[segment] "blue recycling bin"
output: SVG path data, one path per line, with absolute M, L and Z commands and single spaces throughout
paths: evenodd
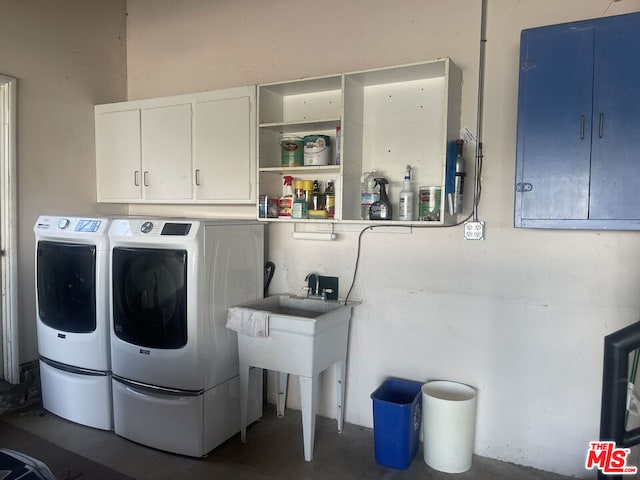
M 371 395 L 373 403 L 374 437 L 375 460 L 378 464 L 395 469 L 407 469 L 418 451 L 421 419 L 422 383 L 398 379 L 389 379 L 382 383 Z

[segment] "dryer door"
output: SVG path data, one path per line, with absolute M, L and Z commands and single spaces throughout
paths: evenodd
M 185 347 L 187 340 L 187 250 L 134 248 L 130 247 L 114 247 L 112 256 L 113 326 L 115 335 L 124 342 L 143 347 L 165 349 L 175 349 Z
M 96 290 L 95 286 L 96 264 L 96 245 L 46 241 L 42 240 L 37 243 L 36 255 L 38 314 L 39 318 L 45 325 L 60 331 L 74 333 L 90 333 L 96 331 Z

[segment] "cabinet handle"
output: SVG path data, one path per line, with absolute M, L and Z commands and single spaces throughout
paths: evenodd
M 200 184 L 200 169 L 196 169 L 195 172 L 195 183 L 198 187 Z
M 134 185 L 137 186 L 135 187 L 140 186 L 139 179 L 139 173 L 141 173 L 137 170 L 135 171 L 134 172 Z
M 580 117 L 580 139 L 583 140 L 584 140 L 584 134 L 585 120 L 585 116 L 583 113 Z
M 601 138 L 603 137 L 604 125 L 604 113 L 600 113 L 599 118 L 599 138 Z
M 147 187 L 149 186 L 148 177 L 148 171 L 144 171 L 143 176 L 143 182 L 145 187 Z

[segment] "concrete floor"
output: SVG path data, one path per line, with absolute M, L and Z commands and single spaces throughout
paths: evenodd
M 314 457 L 313 462 L 305 462 L 303 457 L 301 419 L 300 411 L 287 410 L 284 417 L 277 418 L 273 407 L 266 404 L 263 419 L 249 427 L 247 434 L 248 443 L 242 445 L 237 434 L 203 459 L 196 459 L 165 453 L 128 441 L 111 432 L 98 430 L 72 423 L 49 413 L 38 407 L 21 412 L 2 415 L 4 421 L 54 443 L 63 448 L 136 479 L 172 480 L 189 479 L 232 478 L 236 480 L 263 479 L 400 479 L 549 480 L 568 480 L 568 477 L 480 457 L 474 456 L 472 469 L 462 474 L 447 474 L 435 471 L 424 463 L 421 446 L 408 470 L 396 470 L 378 465 L 374 459 L 373 433 L 371 429 L 346 424 L 342 434 L 337 433 L 335 420 L 317 417 Z

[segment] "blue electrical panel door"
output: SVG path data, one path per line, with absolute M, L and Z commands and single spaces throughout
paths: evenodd
M 595 68 L 593 105 L 594 109 L 592 135 L 592 149 L 590 219 L 603 220 L 609 219 L 622 220 L 640 220 L 640 54 L 638 49 L 640 45 L 640 20 L 638 15 L 620 17 L 620 22 L 608 22 L 596 31 L 594 63 Z
M 514 223 L 516 227 L 539 228 L 618 229 L 640 229 L 640 87 L 640 58 L 635 50 L 640 43 L 640 14 L 625 15 L 524 30 L 521 34 Z
M 522 218 L 528 220 L 555 219 L 584 219 L 588 217 L 589 199 L 591 110 L 593 85 L 593 29 L 576 30 L 554 29 L 549 30 L 538 29 L 523 32 L 521 39 L 520 85 L 518 131 L 518 157 L 524 160 L 518 163 L 518 188 L 523 193 L 519 197 Z

